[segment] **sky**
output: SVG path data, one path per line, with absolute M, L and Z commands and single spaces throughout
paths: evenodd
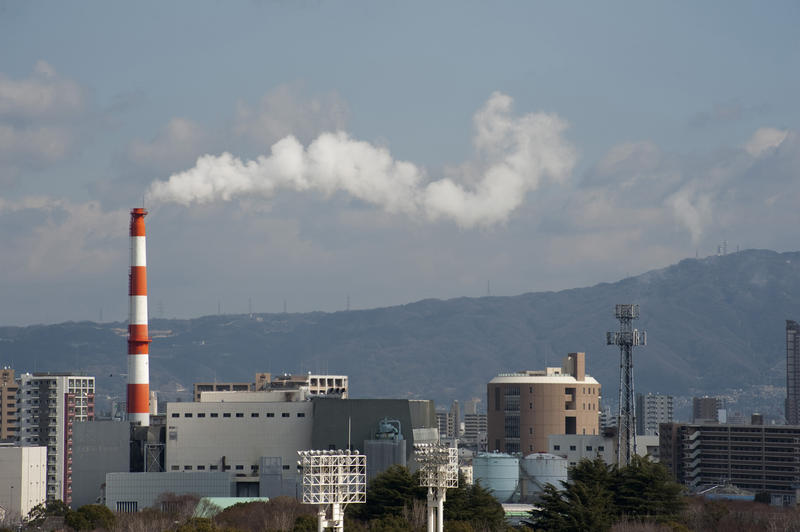
M 719 246 L 797 251 L 800 213 L 800 6 L 795 2 L 330 2 L 326 1 L 0 2 L 0 325 L 127 320 L 128 224 L 131 207 L 147 206 L 150 317 L 193 317 L 215 313 L 341 311 L 403 304 L 426 298 L 476 297 L 564 289 L 614 281 L 692 257 L 715 254 Z

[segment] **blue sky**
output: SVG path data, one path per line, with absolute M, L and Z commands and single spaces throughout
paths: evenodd
M 3 245 L 0 324 L 22 324 L 69 320 L 126 318 L 127 209 L 140 204 L 153 183 L 194 168 L 198 156 L 228 153 L 245 160 L 270 153 L 272 144 L 292 134 L 305 149 L 325 131 L 344 131 L 349 141 L 335 144 L 355 167 L 371 169 L 380 148 L 415 167 L 406 202 L 397 199 L 396 173 L 371 183 L 372 173 L 337 175 L 333 189 L 326 169 L 286 174 L 279 189 L 266 191 L 262 181 L 226 200 L 221 195 L 197 203 L 148 195 L 151 315 L 189 317 L 217 311 L 245 312 L 250 298 L 256 311 L 280 311 L 285 299 L 290 311 L 342 309 L 348 294 L 355 309 L 398 304 L 425 297 L 483 296 L 489 279 L 496 295 L 507 295 L 611 281 L 692 256 L 711 254 L 722 240 L 745 247 L 797 250 L 800 95 L 800 6 L 793 2 L 499 2 L 191 2 L 0 2 L 0 174 L 0 241 Z M 502 100 L 510 107 L 491 118 L 516 132 L 479 144 L 477 116 Z M 502 183 L 524 183 L 484 193 L 492 167 L 515 167 Z M 445 182 L 458 199 L 442 193 L 431 201 L 428 184 Z M 224 180 L 226 175 L 195 174 L 194 178 Z M 257 179 L 278 179 L 265 168 Z M 550 126 L 525 121 L 548 118 Z

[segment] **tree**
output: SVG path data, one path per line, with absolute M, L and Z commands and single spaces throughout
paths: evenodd
M 348 507 L 348 514 L 353 517 L 365 521 L 371 521 L 375 519 L 379 519 L 388 514 L 398 516 L 402 515 L 404 508 L 411 507 L 418 491 L 418 484 L 406 468 L 396 464 L 374 478 L 367 487 L 366 503 Z

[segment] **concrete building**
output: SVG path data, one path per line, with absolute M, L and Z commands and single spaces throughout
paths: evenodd
M 596 458 L 601 458 L 608 464 L 615 464 L 617 460 L 616 449 L 616 433 L 612 431 L 604 434 L 589 435 L 577 434 L 570 435 L 560 434 L 553 434 L 548 437 L 548 453 L 566 458 L 569 466 L 573 466 L 584 459 L 594 460 Z
M 0 369 L 0 441 L 10 441 L 17 439 L 19 427 L 19 421 L 17 413 L 18 385 L 15 381 L 13 369 L 7 367 Z
M 646 395 L 640 393 L 636 395 L 636 435 L 657 435 L 660 423 L 671 423 L 673 420 L 673 397 L 669 395 L 647 393 Z
M 255 374 L 254 382 L 250 383 L 238 382 L 207 382 L 194 384 L 194 402 L 200 402 L 200 394 L 204 392 L 221 392 L 225 391 L 232 392 L 265 391 L 272 389 L 292 389 L 303 387 L 308 388 L 308 394 L 312 396 L 336 396 L 347 399 L 349 390 L 348 376 L 344 375 L 302 374 L 293 375 L 287 374 L 273 376 L 269 373 L 260 372 Z
M 46 501 L 47 448 L 42 446 L 23 446 L 8 444 L 0 444 L 0 508 L 5 512 L 5 518 L 11 521 L 27 516 L 33 507 Z
M 75 509 L 87 504 L 94 504 L 101 501 L 107 472 L 130 472 L 131 431 L 129 422 L 104 420 L 75 424 L 73 428 L 73 455 L 72 496 L 71 507 Z
M 485 444 L 487 437 L 488 425 L 487 414 L 483 413 L 471 413 L 464 416 L 464 432 L 462 436 L 462 440 L 466 445 L 477 446 L 479 450 L 486 450 L 479 448 L 482 441 Z
M 599 435 L 599 406 L 601 387 L 599 383 L 585 372 L 585 353 L 570 353 L 564 360 L 562 368 L 551 367 L 538 371 L 528 371 L 499 375 L 490 381 L 487 388 L 487 408 L 488 450 L 510 453 L 548 452 L 548 437 L 552 434 L 580 434 Z
M 660 460 L 672 473 L 677 481 L 687 486 L 691 492 L 698 492 L 705 486 L 711 486 L 727 482 L 741 489 L 769 493 L 774 504 L 797 504 L 796 487 L 800 478 L 800 465 L 796 459 L 800 454 L 800 426 L 772 425 L 729 425 L 714 423 L 692 424 L 671 423 L 662 425 L 660 429 Z
M 786 423 L 792 425 L 796 425 L 800 424 L 800 326 L 797 322 L 790 320 L 786 320 L 786 326 L 787 392 L 785 411 Z
M 693 414 L 692 423 L 715 422 L 723 422 L 726 420 L 720 418 L 721 414 L 723 416 L 726 414 L 720 412 L 724 410 L 724 403 L 722 398 L 705 396 L 703 397 L 693 397 Z
M 73 430 L 74 424 L 94 420 L 94 407 L 95 377 L 65 373 L 27 373 L 19 376 L 19 416 L 20 420 L 19 441 L 25 445 L 43 445 L 47 447 L 47 500 L 61 500 L 70 505 L 72 494 L 72 464 Z
M 232 473 L 206 471 L 189 474 L 174 474 L 166 472 L 154 473 L 132 473 L 124 472 L 107 474 L 105 484 L 105 503 L 108 508 L 117 512 L 134 512 L 155 507 L 162 501 L 164 494 L 181 495 L 191 494 L 209 497 L 226 497 L 235 496 L 235 486 Z

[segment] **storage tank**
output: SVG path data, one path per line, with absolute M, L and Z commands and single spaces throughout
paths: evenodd
M 514 456 L 502 453 L 479 453 L 473 460 L 473 477 L 475 481 L 479 481 L 482 486 L 492 491 L 497 500 L 502 503 L 509 502 L 518 495 L 517 490 L 519 479 L 519 458 Z
M 536 501 L 548 482 L 558 488 L 562 487 L 561 481 L 567 481 L 568 459 L 553 454 L 545 453 L 534 453 L 525 457 L 522 461 L 520 470 L 521 492 L 521 501 L 529 502 Z

